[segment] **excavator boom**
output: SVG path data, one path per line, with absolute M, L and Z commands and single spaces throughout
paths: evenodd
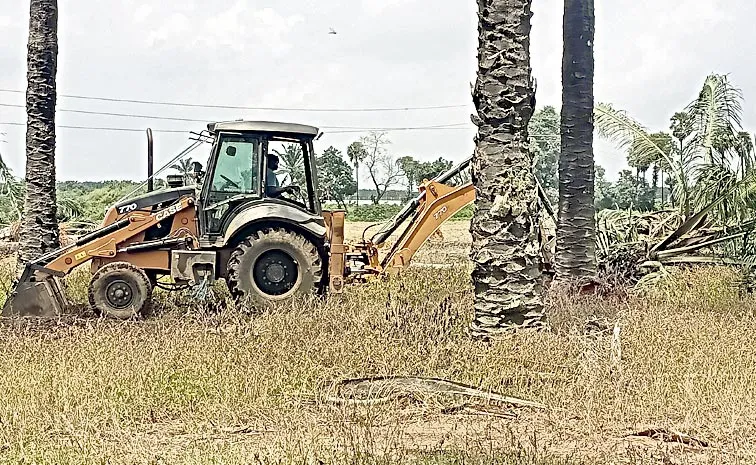
M 393 218 L 388 222 L 369 240 L 365 240 L 353 246 L 344 245 L 344 227 L 345 215 L 343 211 L 326 212 L 325 218 L 330 232 L 331 254 L 331 291 L 336 293 L 341 292 L 343 282 L 364 280 L 364 276 L 373 276 L 385 273 L 396 273 L 409 266 L 414 255 L 443 224 L 461 210 L 475 201 L 476 191 L 471 181 L 457 186 L 448 183 L 469 167 L 472 161 L 472 156 L 431 181 L 425 180 L 419 188 L 420 194 L 411 201 Z M 535 180 L 541 206 L 552 219 L 556 220 L 554 211 L 540 183 Z M 406 225 L 384 257 L 380 260 L 378 249 L 387 243 L 390 238 L 396 234 L 406 222 Z M 353 270 L 344 263 L 355 262 L 360 266 L 360 271 L 352 276 Z M 542 231 L 541 241 L 547 243 L 550 239 Z

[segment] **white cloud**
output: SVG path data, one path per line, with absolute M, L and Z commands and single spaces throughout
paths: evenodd
M 386 11 L 394 9 L 403 4 L 408 4 L 413 2 L 416 0 L 362 0 L 361 3 L 363 10 L 369 15 L 379 15 L 385 13 Z
M 239 52 L 251 49 L 267 50 L 276 55 L 281 55 L 291 49 L 291 43 L 287 41 L 287 35 L 300 23 L 304 21 L 303 17 L 298 15 L 284 16 L 272 8 L 254 9 L 249 6 L 249 0 L 238 0 L 233 6 L 208 18 L 193 42 L 213 46 L 224 47 Z
M 140 23 L 144 21 L 152 14 L 154 10 L 151 4 L 142 4 L 135 10 L 134 14 L 134 18 L 135 22 Z
M 177 42 L 181 43 L 191 31 L 191 25 L 188 18 L 183 14 L 179 13 L 175 13 L 160 21 L 162 25 L 147 36 L 147 43 L 149 47 L 158 47 L 166 45 L 171 49 Z

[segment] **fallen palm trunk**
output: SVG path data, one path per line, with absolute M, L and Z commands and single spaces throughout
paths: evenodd
M 414 377 L 378 377 L 347 380 L 337 383 L 338 395 L 325 397 L 324 402 L 346 405 L 371 405 L 389 402 L 407 394 L 444 395 L 453 395 L 504 403 L 519 407 L 525 407 L 541 409 L 548 408 L 545 404 L 502 395 L 497 393 L 489 392 L 470 386 L 442 379 Z

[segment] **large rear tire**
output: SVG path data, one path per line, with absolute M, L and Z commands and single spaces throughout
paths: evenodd
M 145 271 L 127 262 L 114 262 L 101 267 L 93 276 L 90 282 L 88 294 L 90 305 L 98 314 L 122 320 L 127 320 L 145 313 L 150 304 L 153 287 Z
M 228 262 L 228 283 L 230 291 L 237 301 L 250 303 L 257 306 L 261 306 L 276 302 L 287 301 L 298 295 L 315 294 L 322 288 L 324 271 L 323 261 L 316 245 L 302 235 L 280 228 L 256 231 L 238 245 L 232 253 Z

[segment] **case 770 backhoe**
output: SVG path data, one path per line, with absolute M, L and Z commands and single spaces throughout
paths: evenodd
M 209 124 L 183 156 L 206 141 L 213 145 L 204 172 L 200 163 L 194 163 L 195 186 L 184 186 L 180 176 L 166 188 L 121 201 L 107 210 L 102 226 L 65 247 L 42 256 L 27 265 L 3 307 L 3 316 L 53 317 L 64 312 L 68 304 L 58 280 L 88 262 L 93 274 L 88 289 L 89 304 L 101 315 L 124 319 L 139 315 L 148 307 L 153 288 L 169 275 L 172 289 L 203 285 L 224 277 L 233 296 L 254 305 L 286 300 L 298 294 L 331 292 L 338 293 L 349 283 L 407 267 L 414 254 L 444 222 L 475 199 L 474 187 L 468 182 L 456 187 L 447 183 L 469 166 L 469 159 L 449 171 L 421 185 L 419 195 L 370 239 L 351 246 L 344 243 L 345 211 L 323 211 L 319 199 L 313 141 L 321 134 L 316 127 L 285 123 L 238 121 Z M 268 164 L 271 143 L 298 145 L 303 155 L 303 185 L 292 188 L 278 188 Z M 382 260 L 378 251 L 404 224 L 408 223 Z

